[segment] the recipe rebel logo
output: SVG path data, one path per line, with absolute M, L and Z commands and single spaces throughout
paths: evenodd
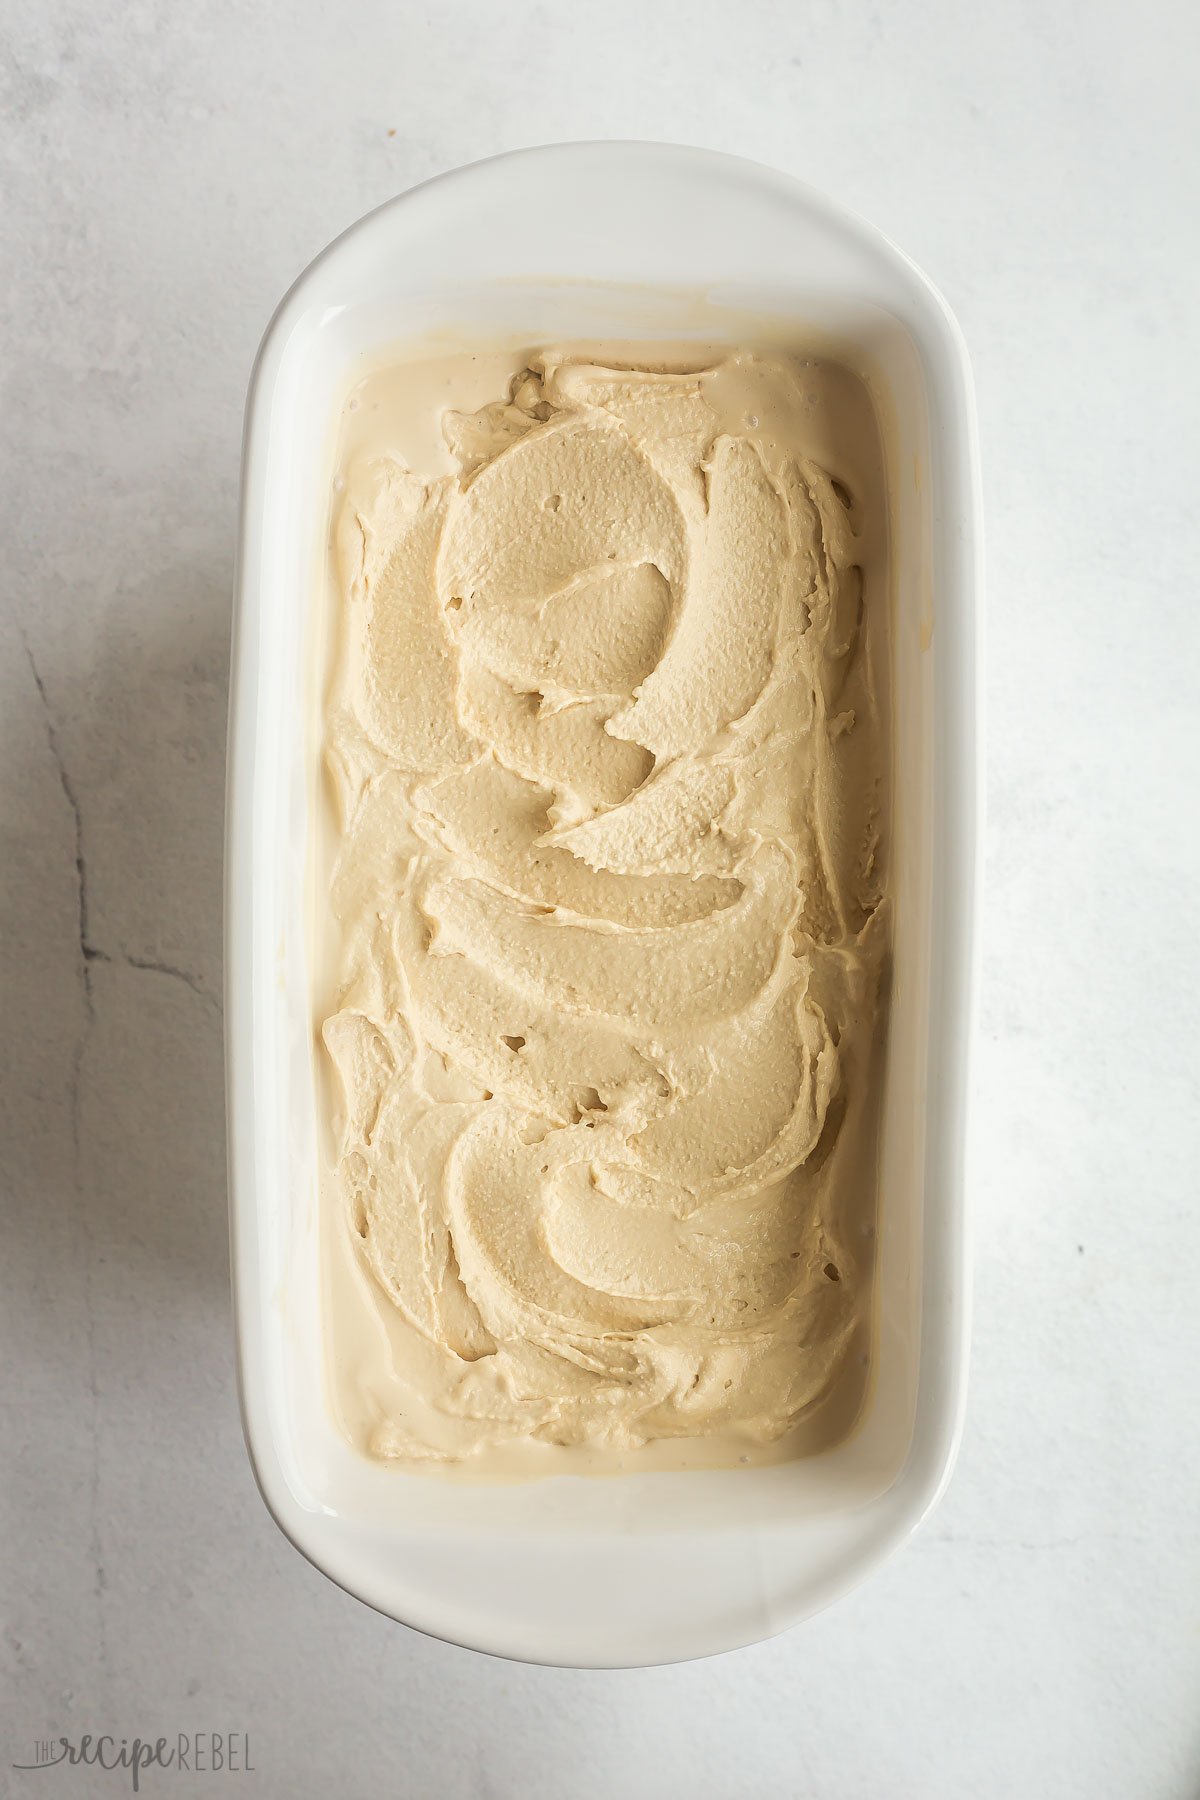
M 151 1769 L 206 1774 L 255 1773 L 248 1733 L 222 1732 L 198 1732 L 146 1739 L 84 1734 L 74 1741 L 64 1736 L 36 1740 L 34 1760 L 10 1765 L 15 1770 L 34 1772 L 61 1766 L 127 1772 L 133 1793 L 140 1793 L 142 1775 Z

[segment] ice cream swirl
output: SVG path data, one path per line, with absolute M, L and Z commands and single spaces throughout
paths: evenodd
M 457 473 L 432 480 L 386 456 L 351 468 L 337 530 L 343 601 L 327 742 L 342 828 L 332 898 L 339 940 L 339 999 L 322 1032 L 340 1081 L 337 1193 L 359 1255 L 409 1329 L 411 1406 L 379 1416 L 371 1445 L 379 1454 L 455 1459 L 509 1440 L 616 1446 L 731 1431 L 756 1442 L 778 1438 L 828 1391 L 862 1310 L 859 1256 L 839 1224 L 839 1140 L 852 1128 L 874 1034 L 883 937 L 880 765 L 855 516 L 829 475 L 805 455 L 767 454 L 760 435 L 731 429 L 713 400 L 720 373 L 609 368 L 546 357 L 520 374 L 508 398 L 444 422 Z M 783 366 L 754 369 L 760 383 L 790 379 Z

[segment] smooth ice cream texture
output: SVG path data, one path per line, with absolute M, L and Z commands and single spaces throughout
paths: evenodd
M 783 357 L 729 356 L 702 368 L 616 367 L 548 353 L 530 356 L 481 410 L 442 413 L 443 470 L 409 466 L 380 433 L 344 465 L 335 508 L 336 616 L 323 730 L 338 815 L 331 878 L 324 888 L 335 1000 L 318 1022 L 334 1075 L 327 1202 L 362 1281 L 386 1327 L 383 1379 L 347 1351 L 338 1378 L 370 1454 L 451 1466 L 524 1445 L 578 1447 L 622 1458 L 663 1440 L 705 1440 L 718 1461 L 786 1440 L 828 1404 L 868 1336 L 874 1135 L 888 927 L 885 875 L 886 783 L 878 694 L 886 669 L 881 520 L 803 448 L 806 392 L 822 371 Z

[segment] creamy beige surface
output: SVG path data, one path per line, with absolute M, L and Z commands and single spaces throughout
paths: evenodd
M 327 1185 L 334 1401 L 351 1437 L 374 1454 L 443 1464 L 548 1469 L 572 1447 L 584 1466 L 627 1465 L 676 1440 L 684 1461 L 754 1460 L 816 1446 L 848 1427 L 865 1384 L 881 979 L 886 945 L 884 776 L 877 694 L 886 665 L 883 477 L 868 396 L 833 365 L 724 353 L 691 365 L 607 366 L 578 355 L 523 353 L 437 361 L 374 375 L 349 400 L 334 517 L 337 607 L 324 728 L 338 820 L 330 881 L 331 1000 L 320 1009 L 335 1124 Z

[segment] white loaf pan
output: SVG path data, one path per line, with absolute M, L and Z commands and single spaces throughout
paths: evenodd
M 249 1454 L 266 1503 L 287 1538 L 334 1581 L 391 1617 L 458 1643 L 526 1660 L 587 1666 L 656 1664 L 722 1651 L 773 1635 L 831 1602 L 910 1536 L 947 1483 L 962 1420 L 969 1311 L 964 1178 L 967 1064 L 974 979 L 978 773 L 979 486 L 971 378 L 961 336 L 943 301 L 915 267 L 874 230 L 781 173 L 709 152 L 642 143 L 548 146 L 468 167 L 405 194 L 352 227 L 306 270 L 274 315 L 253 373 L 247 409 L 233 659 L 228 790 L 226 980 L 231 1229 L 241 1399 Z M 861 1424 L 839 1448 L 786 1466 L 482 1485 L 451 1483 L 367 1461 L 337 1431 L 326 1398 L 318 1252 L 313 1046 L 305 902 L 312 746 L 305 659 L 327 525 L 332 422 L 356 373 L 390 344 L 447 326 L 480 339 L 712 338 L 717 310 L 793 323 L 797 348 L 820 341 L 869 374 L 883 417 L 892 521 L 895 962 L 881 1157 L 874 1378 Z

